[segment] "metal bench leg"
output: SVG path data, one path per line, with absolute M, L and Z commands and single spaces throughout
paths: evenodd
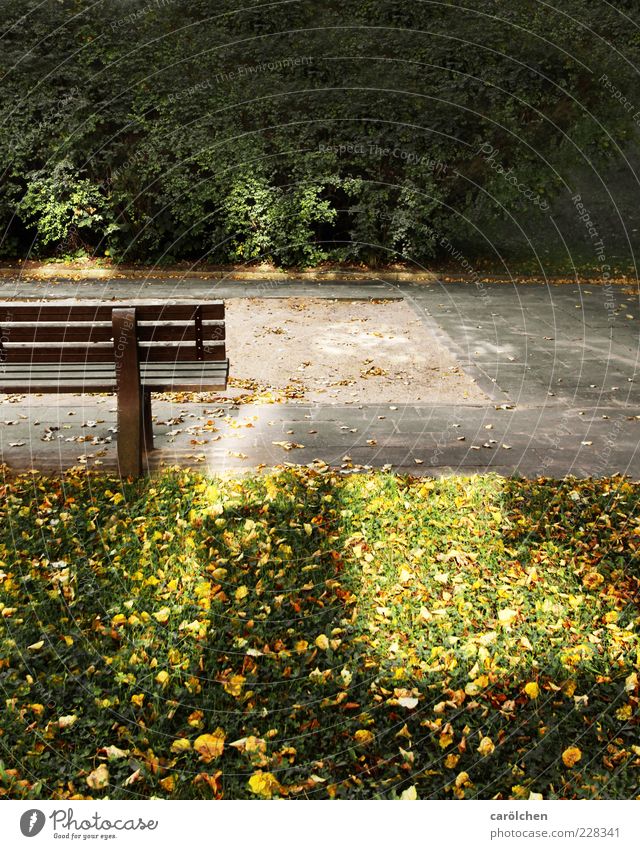
M 112 310 L 112 318 L 117 379 L 117 402 L 118 434 L 117 445 L 119 470 L 121 477 L 139 477 L 142 470 L 143 406 L 138 355 L 135 309 L 131 308 Z
M 151 452 L 154 448 L 152 416 L 151 391 L 143 391 L 143 446 L 145 452 Z

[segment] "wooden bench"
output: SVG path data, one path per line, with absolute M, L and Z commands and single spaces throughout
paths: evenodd
M 225 349 L 224 302 L 158 302 L 100 303 L 82 302 L 0 302 L 0 393 L 86 393 L 117 392 L 118 462 L 121 476 L 138 476 L 142 472 L 142 454 L 153 449 L 151 392 L 217 390 L 226 388 L 229 367 Z

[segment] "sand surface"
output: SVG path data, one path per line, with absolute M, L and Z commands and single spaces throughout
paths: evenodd
M 314 299 L 234 299 L 226 301 L 227 351 L 230 359 L 231 397 L 248 388 L 250 382 L 257 383 L 260 390 L 283 394 L 288 400 L 324 403 L 385 403 L 389 402 L 478 403 L 486 400 L 486 396 L 463 371 L 449 352 L 438 342 L 411 307 L 401 300 L 361 301 Z

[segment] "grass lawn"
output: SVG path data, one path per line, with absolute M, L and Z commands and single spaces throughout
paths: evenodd
M 637 798 L 640 758 L 638 726 L 640 486 L 619 478 L 602 481 L 525 481 L 486 476 L 429 481 L 378 473 L 347 477 L 325 470 L 291 469 L 266 476 L 223 481 L 180 470 L 130 484 L 88 473 L 59 480 L 28 475 L 5 483 L 0 504 L 0 687 L 6 707 L 0 720 L 0 795 L 10 798 L 373 798 Z

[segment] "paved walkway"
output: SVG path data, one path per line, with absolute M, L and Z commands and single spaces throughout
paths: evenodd
M 357 299 L 403 298 L 487 396 L 487 401 L 471 404 L 323 404 L 223 405 L 161 401 L 155 402 L 157 449 L 151 457 L 152 468 L 179 463 L 221 471 L 317 460 L 346 467 L 390 465 L 394 470 L 418 473 L 478 472 L 489 469 L 505 474 L 601 476 L 620 472 L 640 479 L 640 378 L 638 374 L 640 310 L 638 295 L 622 287 L 440 284 L 392 284 L 373 280 L 365 283 L 162 281 L 27 282 L 16 279 L 0 279 L 0 298 L 162 298 L 309 297 Z M 0 404 L 0 448 L 4 462 L 12 468 L 55 470 L 75 464 L 115 468 L 115 399 L 107 396 L 48 396 Z

